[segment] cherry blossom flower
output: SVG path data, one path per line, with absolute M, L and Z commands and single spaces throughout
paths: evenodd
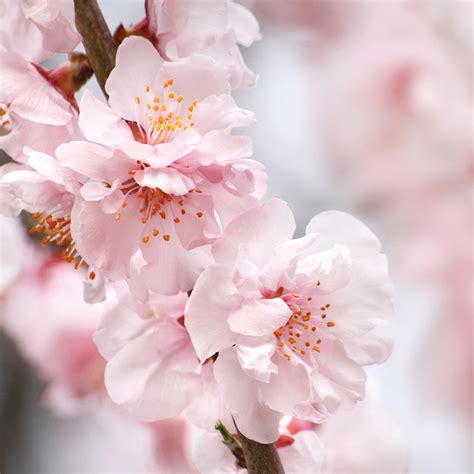
M 230 82 L 233 88 L 254 86 L 256 78 L 255 74 L 251 72 L 245 64 L 237 44 L 248 46 L 260 38 L 258 22 L 250 11 L 243 6 L 231 0 L 220 0 L 213 2 L 203 2 L 199 0 L 191 0 L 184 2 L 176 2 L 172 0 L 146 0 L 146 7 L 149 31 L 152 35 L 156 35 L 156 40 L 158 48 L 164 57 L 173 61 L 191 56 L 194 52 L 210 56 L 229 70 L 230 74 Z
M 259 208 L 247 212 L 233 221 L 212 249 L 217 263 L 207 268 L 198 279 L 186 308 L 186 325 L 199 358 L 204 361 L 211 357 L 216 358 L 213 366 L 215 379 L 240 430 L 251 439 L 266 443 L 275 441 L 278 436 L 278 422 L 283 414 L 318 422 L 341 406 L 350 406 L 364 397 L 366 377 L 362 366 L 384 362 L 391 350 L 391 342 L 374 334 L 372 330 L 392 317 L 391 287 L 387 276 L 386 259 L 380 252 L 380 244 L 376 237 L 355 218 L 341 212 L 327 212 L 314 217 L 308 225 L 306 237 L 290 241 L 295 225 L 291 212 L 282 201 L 273 200 Z
M 67 168 L 60 166 L 56 159 L 48 155 L 25 148 L 24 152 L 28 159 L 28 165 L 22 165 L 11 163 L 0 167 L 0 213 L 7 216 L 16 216 L 23 210 L 30 212 L 35 223 L 30 230 L 31 235 L 41 236 L 41 241 L 44 246 L 52 245 L 62 250 L 61 255 L 66 262 L 72 263 L 77 270 L 85 260 L 78 253 L 71 232 L 71 213 L 73 204 L 80 187 L 79 175 Z M 89 267 L 84 280 L 84 299 L 91 304 L 105 300 L 106 281 L 98 270 Z
M 103 310 L 102 305 L 88 305 L 83 299 L 81 277 L 73 268 L 57 259 L 42 259 L 40 255 L 36 255 L 29 267 L 14 284 L 9 287 L 2 300 L 1 307 L 2 311 L 1 328 L 18 346 L 21 352 L 37 371 L 39 376 L 48 383 L 42 398 L 50 408 L 61 414 L 73 414 L 86 404 L 88 400 L 105 400 L 103 377 L 105 362 L 98 352 L 92 340 L 92 334 L 96 327 L 99 316 Z
M 14 0 L 0 3 L 0 47 L 19 54 L 32 62 L 39 62 L 57 52 L 67 53 L 73 50 L 80 40 L 80 35 L 73 29 L 73 1 L 43 0 Z
M 145 303 L 139 303 L 127 290 L 119 289 L 119 304 L 111 306 L 103 315 L 98 329 L 94 336 L 94 340 L 101 353 L 108 361 L 105 372 L 105 384 L 112 401 L 125 408 L 133 417 L 145 421 L 154 421 L 169 418 L 180 414 L 203 389 L 203 381 L 199 374 L 199 363 L 182 320 L 187 295 L 163 296 L 149 295 Z
M 19 162 L 24 162 L 29 158 L 22 152 L 25 146 L 52 155 L 59 144 L 80 137 L 77 122 L 77 113 L 69 101 L 41 74 L 39 69 L 29 63 L 26 59 L 15 53 L 4 51 L 0 49 L 1 76 L 0 99 L 0 147 L 13 159 Z
M 458 65 L 453 54 L 415 13 L 401 4 L 392 4 L 381 8 L 368 9 L 368 13 L 358 20 L 333 49 L 322 55 L 318 70 L 320 85 L 318 92 L 324 118 L 322 133 L 322 141 L 332 164 L 341 175 L 348 178 L 361 201 L 375 207 L 412 203 L 423 190 L 441 188 L 450 182 L 455 186 L 472 173 L 474 150 L 470 120 L 472 104 L 471 82 Z
M 324 453 L 321 474 L 331 474 L 336 472 L 355 473 L 389 472 L 394 474 L 407 472 L 408 462 L 407 449 L 400 430 L 384 411 L 377 407 L 370 399 L 370 389 L 368 398 L 352 410 L 338 412 L 324 423 L 315 427 L 315 431 L 324 447 Z
M 251 143 L 249 137 L 230 135 L 230 128 L 254 124 L 253 114 L 237 107 L 229 94 L 228 72 L 209 57 L 198 55 L 173 63 L 163 62 L 151 43 L 143 38 L 132 37 L 124 40 L 118 50 L 117 63 L 106 84 L 109 97 L 110 109 L 88 93 L 81 100 L 79 124 L 84 135 L 89 141 L 77 141 L 59 146 L 57 153 L 62 165 L 70 168 L 89 178 L 84 184 L 72 212 L 72 232 L 79 252 L 87 262 L 103 271 L 104 275 L 113 280 L 128 278 L 130 274 L 130 260 L 139 249 L 147 263 L 142 271 L 142 276 L 151 289 L 162 294 L 174 294 L 191 289 L 198 274 L 210 258 L 205 246 L 213 242 L 230 219 L 256 205 L 264 191 L 266 178 L 261 164 L 243 157 L 251 155 Z

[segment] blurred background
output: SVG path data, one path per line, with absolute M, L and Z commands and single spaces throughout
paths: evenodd
M 255 112 L 259 124 L 248 132 L 254 140 L 254 158 L 265 163 L 269 177 L 268 196 L 287 200 L 297 219 L 299 237 L 312 216 L 328 209 L 346 210 L 364 221 L 382 240 L 395 284 L 397 316 L 394 324 L 385 331 L 395 339 L 394 352 L 387 363 L 369 369 L 369 394 L 364 416 L 341 424 L 332 436 L 342 445 L 343 432 L 350 431 L 357 449 L 350 468 L 341 467 L 340 472 L 420 472 L 472 473 L 472 368 L 473 222 L 472 189 L 474 175 L 473 110 L 473 3 L 450 1 L 325 1 L 257 0 L 245 5 L 252 8 L 261 25 L 262 39 L 242 52 L 247 65 L 259 75 L 257 88 L 235 92 L 238 104 Z M 51 411 L 42 401 L 49 369 L 28 364 L 40 353 L 49 363 L 59 352 L 49 355 L 39 342 L 25 351 L 24 323 L 40 338 L 43 324 L 53 312 L 59 319 L 72 312 L 90 322 L 90 309 L 80 304 L 80 293 L 51 303 L 51 295 L 77 284 L 64 275 L 35 274 L 34 251 L 19 225 L 3 217 L 1 221 L 1 310 L 27 320 L 0 336 L 0 472 L 5 473 L 66 472 L 142 472 L 150 469 L 153 448 L 142 428 L 110 413 L 97 411 L 86 399 L 80 408 L 67 406 L 59 413 Z M 100 2 L 111 29 L 137 22 L 145 16 L 141 0 L 105 0 Z M 18 283 L 18 273 L 26 267 L 32 274 Z M 58 401 L 62 387 L 45 395 Z M 380 464 L 367 461 L 373 451 L 380 456 Z M 90 81 L 86 87 L 100 96 L 96 82 Z M 366 425 L 372 427 L 370 437 L 361 436 Z

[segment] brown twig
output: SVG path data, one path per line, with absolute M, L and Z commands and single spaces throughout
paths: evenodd
M 239 431 L 237 426 L 236 426 L 239 436 L 239 440 L 243 449 L 245 457 L 247 469 L 249 474 L 285 474 L 281 461 L 277 452 L 277 450 L 273 444 L 262 444 L 247 438 Z
M 74 0 L 76 28 L 82 37 L 85 50 L 98 82 L 106 97 L 105 84 L 108 77 L 115 65 L 115 58 L 117 49 L 117 45 L 112 36 L 96 0 Z

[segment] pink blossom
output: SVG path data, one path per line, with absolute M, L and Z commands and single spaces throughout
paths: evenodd
M 353 410 L 347 411 L 340 411 L 322 424 L 316 427 L 316 432 L 324 448 L 324 453 L 321 473 L 326 474 L 339 473 L 374 473 L 379 472 L 402 473 L 407 472 L 408 462 L 406 448 L 400 430 L 388 416 L 367 399 Z
M 199 363 L 186 330 L 181 322 L 187 295 L 183 294 L 167 297 L 150 295 L 146 303 L 138 303 L 132 296 L 125 293 L 126 296 L 119 297 L 120 303 L 108 309 L 103 316 L 98 330 L 93 337 L 101 353 L 108 360 L 105 372 L 105 384 L 112 401 L 123 407 L 133 416 L 144 421 L 153 421 L 169 418 L 180 414 L 203 389 L 203 381 L 198 373 Z
M 119 48 L 116 66 L 105 85 L 109 95 L 110 109 L 88 93 L 83 96 L 79 121 L 83 134 L 89 141 L 73 142 L 60 146 L 56 152 L 62 164 L 91 179 L 83 185 L 72 212 L 72 233 L 79 252 L 86 261 L 103 271 L 108 278 L 118 280 L 130 277 L 130 260 L 139 249 L 147 264 L 142 270 L 142 277 L 150 289 L 163 294 L 174 294 L 191 289 L 198 274 L 209 259 L 207 245 L 213 242 L 230 219 L 256 204 L 264 191 L 266 178 L 262 166 L 253 160 L 243 159 L 251 154 L 251 143 L 248 137 L 231 135 L 230 128 L 251 125 L 254 121 L 252 114 L 237 107 L 229 93 L 228 72 L 209 57 L 198 55 L 172 63 L 164 62 L 148 40 L 137 37 L 126 38 Z
M 35 223 L 30 230 L 31 235 L 42 235 L 41 241 L 43 245 L 53 245 L 62 249 L 61 255 L 66 262 L 73 263 L 77 270 L 85 260 L 78 253 L 71 232 L 71 212 L 75 197 L 80 188 L 79 177 L 76 173 L 67 168 L 60 166 L 56 159 L 48 155 L 25 148 L 24 152 L 28 159 L 28 165 L 6 164 L 0 168 L 0 213 L 7 216 L 15 216 L 24 210 L 30 212 Z M 84 296 L 86 301 L 92 303 L 103 301 L 105 297 L 105 280 L 98 270 L 89 267 L 84 282 Z
M 186 325 L 199 358 L 203 361 L 214 356 L 214 375 L 229 409 L 241 431 L 250 438 L 266 443 L 275 441 L 278 436 L 278 423 L 283 414 L 318 422 L 341 406 L 350 406 L 364 397 L 366 377 L 362 366 L 383 362 L 390 353 L 392 343 L 372 333 L 373 329 L 392 317 L 391 287 L 387 276 L 386 259 L 380 252 L 380 243 L 372 233 L 353 217 L 339 212 L 327 212 L 314 217 L 308 225 L 306 237 L 290 241 L 295 227 L 293 215 L 282 201 L 273 200 L 259 208 L 251 210 L 234 220 L 212 248 L 217 263 L 207 268 L 198 279 L 186 308 Z
M 17 53 L 33 62 L 40 62 L 55 53 L 69 53 L 80 41 L 80 37 L 73 27 L 73 1 L 45 0 L 15 0 L 2 2 L 0 6 L 0 46 L 9 51 Z
M 77 114 L 73 107 L 63 96 L 38 70 L 25 59 L 16 53 L 4 51 L 0 50 L 1 77 L 0 98 L 0 147 L 16 161 L 24 162 L 28 159 L 23 151 L 25 146 L 52 155 L 58 145 L 65 142 L 78 137 Z
M 156 35 L 158 47 L 163 56 L 173 61 L 190 56 L 195 53 L 203 54 L 211 57 L 227 68 L 230 73 L 230 82 L 233 88 L 242 87 L 250 87 L 255 84 L 256 76 L 248 69 L 243 60 L 238 45 L 249 46 L 260 38 L 258 22 L 250 11 L 240 4 L 230 0 L 220 0 L 212 2 L 203 2 L 199 0 L 190 0 L 183 2 L 178 2 L 171 0 L 146 0 L 146 7 L 149 29 L 151 34 Z
M 443 188 L 449 181 L 455 186 L 472 172 L 474 149 L 470 116 L 472 106 L 471 81 L 458 66 L 452 53 L 419 17 L 403 4 L 390 4 L 370 8 L 335 45 L 324 53 L 318 69 L 324 126 L 322 139 L 328 155 L 340 174 L 347 177 L 363 202 L 372 206 L 410 204 L 426 189 Z
M 8 289 L 2 301 L 2 312 L 1 327 L 18 346 L 21 352 L 37 371 L 39 376 L 48 383 L 42 398 L 52 409 L 65 414 L 74 412 L 89 400 L 102 398 L 105 394 L 103 387 L 103 377 L 105 362 L 99 354 L 92 340 L 92 335 L 100 314 L 103 310 L 100 305 L 89 306 L 83 300 L 81 277 L 73 268 L 57 260 L 51 260 L 36 266 L 34 261 L 41 261 L 41 257 L 36 256 L 32 263 L 17 282 Z

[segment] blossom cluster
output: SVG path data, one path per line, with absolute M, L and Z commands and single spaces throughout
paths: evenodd
M 251 138 L 233 131 L 255 124 L 253 113 L 238 106 L 230 93 L 236 88 L 254 86 L 256 76 L 244 63 L 238 45 L 249 46 L 260 37 L 257 21 L 247 9 L 231 0 L 178 2 L 147 0 L 145 22 L 121 32 L 115 65 L 106 82 L 107 102 L 85 89 L 78 103 L 75 98 L 85 59 L 72 53 L 69 64 L 49 72 L 37 63 L 59 52 L 71 53 L 80 41 L 64 2 L 23 0 L 16 2 L 0 22 L 0 146 L 12 160 L 0 168 L 0 212 L 6 216 L 28 215 L 31 235 L 53 251 L 40 253 L 34 241 L 24 243 L 24 254 L 33 253 L 35 263 L 26 273 L 16 268 L 2 290 L 7 296 L 2 327 L 25 348 L 26 355 L 50 383 L 46 396 L 49 404 L 63 411 L 93 397 L 161 430 L 173 429 L 168 420 L 211 433 L 198 435 L 190 471 L 215 472 L 246 467 L 236 431 L 257 442 L 278 444 L 287 471 L 318 472 L 322 462 L 322 446 L 314 430 L 301 429 L 327 422 L 339 408 L 351 408 L 365 396 L 366 382 L 365 366 L 384 362 L 391 352 L 391 341 L 374 332 L 392 318 L 392 291 L 380 242 L 369 229 L 351 215 L 336 211 L 323 212 L 309 221 L 304 237 L 294 238 L 295 220 L 287 204 L 279 199 L 263 200 L 267 181 L 264 165 L 252 159 Z M 37 325 L 31 305 L 40 305 L 46 313 L 39 327 L 44 335 L 32 342 L 27 330 Z M 84 293 L 78 292 L 77 280 L 83 278 Z M 65 315 L 56 306 L 70 308 Z

